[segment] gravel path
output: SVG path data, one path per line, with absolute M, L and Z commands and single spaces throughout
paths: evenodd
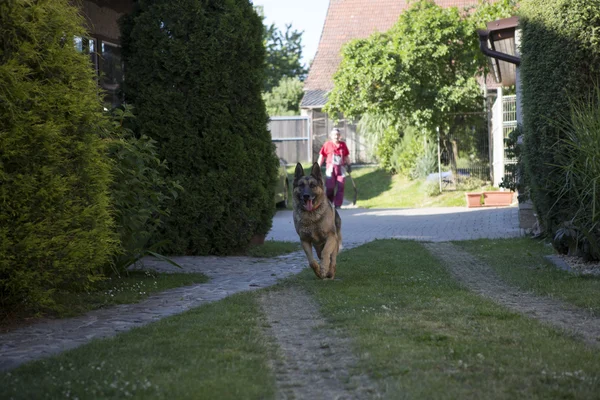
M 379 398 L 376 387 L 366 375 L 354 375 L 352 372 L 357 361 L 352 352 L 349 340 L 328 327 L 313 299 L 298 288 L 288 287 L 282 290 L 265 292 L 259 299 L 268 323 L 265 333 L 275 339 L 280 349 L 281 360 L 275 362 L 273 367 L 276 377 L 278 389 L 277 399 L 374 399 Z
M 582 309 L 576 307 L 548 297 L 544 297 L 521 291 L 507 284 L 499 278 L 493 269 L 473 256 L 450 243 L 424 243 L 424 246 L 447 266 L 454 277 L 466 285 L 469 289 L 502 305 L 512 310 L 536 319 L 577 336 L 589 344 L 600 345 L 600 318 L 596 317 Z

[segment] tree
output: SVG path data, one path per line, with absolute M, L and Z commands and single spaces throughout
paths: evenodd
M 263 93 L 263 98 L 266 104 L 268 115 L 273 116 L 299 115 L 300 111 L 299 107 L 303 94 L 303 83 L 298 78 L 284 77 L 280 81 L 278 86 L 274 87 L 271 92 Z
M 287 25 L 285 34 L 273 24 L 265 28 L 265 35 L 264 39 L 267 54 L 266 59 L 266 78 L 264 84 L 264 91 L 269 92 L 275 87 L 279 85 L 280 81 L 285 77 L 292 78 L 297 78 L 303 82 L 307 73 L 307 68 L 301 63 L 302 55 L 302 32 L 296 30 L 292 30 L 291 24 Z
M 139 0 L 133 13 L 124 19 L 122 33 L 123 52 L 127 77 L 124 87 L 126 101 L 134 103 L 140 135 L 146 135 L 156 141 L 160 150 L 159 159 L 167 161 L 169 178 L 178 181 L 185 190 L 169 206 L 171 214 L 166 218 L 161 238 L 171 243 L 163 251 L 170 254 L 229 254 L 245 249 L 254 234 L 266 234 L 270 228 L 275 210 L 273 202 L 278 163 L 267 127 L 268 118 L 261 95 L 265 69 L 264 26 L 248 0 Z
M 79 11 L 66 0 L 0 2 L 0 147 L 0 300 L 3 306 L 17 303 L 33 309 L 53 306 L 52 292 L 66 288 L 73 290 L 88 288 L 91 282 L 98 279 L 116 249 L 116 240 L 109 208 L 110 165 L 101 136 L 108 122 L 102 112 L 101 96 L 88 57 L 76 51 L 72 39 L 86 34 Z
M 377 33 L 366 39 L 354 40 L 344 47 L 342 63 L 334 78 L 335 86 L 330 95 L 326 110 L 331 115 L 341 113 L 350 118 L 356 118 L 365 114 L 391 116 L 390 125 L 410 125 L 420 130 L 434 133 L 437 127 L 446 145 L 456 157 L 456 151 L 450 140 L 458 127 L 465 124 L 465 113 L 482 110 L 482 92 L 475 77 L 482 72 L 486 64 L 485 56 L 480 52 L 476 29 L 483 19 L 495 15 L 505 15 L 513 5 L 507 0 L 498 5 L 481 4 L 482 9 L 467 18 L 458 8 L 442 8 L 430 0 L 422 0 L 415 3 L 401 15 L 398 23 L 387 32 Z

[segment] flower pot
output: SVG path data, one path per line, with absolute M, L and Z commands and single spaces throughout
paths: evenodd
M 513 200 L 514 193 L 510 191 L 488 191 L 483 193 L 484 199 L 484 206 L 496 206 L 494 207 L 503 206 L 508 206 L 512 204 Z
M 468 208 L 476 207 L 480 207 L 481 205 L 481 199 L 482 193 L 465 193 L 466 197 L 467 205 Z
M 265 240 L 266 234 L 256 234 L 251 238 L 250 243 L 251 246 L 263 245 Z

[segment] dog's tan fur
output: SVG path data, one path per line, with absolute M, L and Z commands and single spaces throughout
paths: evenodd
M 310 175 L 305 176 L 302 165 L 298 163 L 295 170 L 293 185 L 293 215 L 295 228 L 300 238 L 301 243 L 310 265 L 317 277 L 324 279 L 334 279 L 336 271 L 336 259 L 341 246 L 342 239 L 341 232 L 341 219 L 335 208 L 326 195 L 321 169 L 317 163 L 313 164 Z M 313 256 L 313 245 L 321 262 L 320 266 Z

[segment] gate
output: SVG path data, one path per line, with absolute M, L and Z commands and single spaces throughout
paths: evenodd
M 268 128 L 271 133 L 272 141 L 275 144 L 277 156 L 282 159 L 288 165 L 294 164 L 298 162 L 308 162 L 312 163 L 312 143 L 310 121 L 309 117 L 305 116 L 281 116 L 279 117 L 271 117 Z
M 488 112 L 479 112 L 463 113 L 453 114 L 454 118 L 454 124 L 451 134 L 444 135 L 440 140 L 442 169 L 450 170 L 457 173 L 457 178 L 475 178 L 483 181 L 487 181 L 491 179 L 490 160 L 489 129 L 488 124 Z
M 352 163 L 358 164 L 371 163 L 375 161 L 374 157 L 371 155 L 365 140 L 358 131 L 356 124 L 344 119 L 340 120 L 336 125 L 325 113 L 314 110 L 312 113 L 313 136 L 312 149 L 313 160 L 317 160 L 322 145 L 328 140 L 331 130 L 335 127 L 340 129 L 342 136 L 342 140 L 345 141 L 350 153 L 350 159 Z

